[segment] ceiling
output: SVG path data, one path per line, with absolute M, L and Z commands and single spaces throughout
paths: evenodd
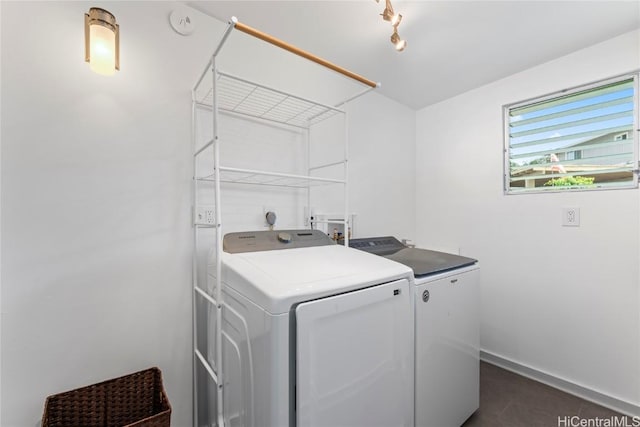
M 394 10 L 404 15 L 398 33 L 409 42 L 405 52 L 396 52 L 389 40 L 393 28 L 379 16 L 384 8 L 384 0 L 380 4 L 372 0 L 346 1 L 237 1 L 187 1 L 188 5 L 224 21 L 234 16 L 245 23 L 382 84 L 378 92 L 414 109 L 418 109 L 640 27 L 640 1 L 455 1 L 393 1 Z

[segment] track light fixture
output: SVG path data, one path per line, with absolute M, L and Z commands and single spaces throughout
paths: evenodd
M 398 33 L 397 29 L 400 24 L 402 20 L 402 15 L 394 13 L 393 7 L 390 0 L 385 0 L 385 8 L 381 15 L 385 21 L 387 21 L 391 23 L 393 27 L 393 33 L 390 38 L 392 43 L 397 51 L 402 51 L 406 48 L 407 44 L 406 40 L 401 39 Z M 377 3 L 381 0 L 376 0 Z

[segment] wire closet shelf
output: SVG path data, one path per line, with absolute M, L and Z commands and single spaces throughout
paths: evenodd
M 298 188 L 302 189 L 314 186 L 337 184 L 344 184 L 346 180 L 340 179 L 325 178 L 264 171 L 227 167 L 219 167 L 220 177 L 220 182 L 239 184 L 262 185 L 281 187 Z M 203 181 L 216 182 L 215 174 L 210 174 L 203 177 L 199 177 L 198 180 Z
M 349 225 L 348 196 L 348 147 L 346 111 L 340 107 L 379 86 L 374 82 L 276 38 L 239 22 L 233 17 L 205 68 L 192 91 L 192 143 L 194 147 L 192 199 L 194 216 L 193 225 L 193 296 L 192 301 L 193 319 L 193 413 L 194 425 L 200 425 L 198 405 L 198 365 L 202 366 L 216 385 L 215 398 L 215 424 L 219 427 L 225 426 L 223 385 L 226 381 L 223 371 L 222 336 L 222 309 L 233 310 L 223 302 L 222 285 L 222 249 L 221 183 L 260 185 L 279 187 L 307 188 L 307 205 L 310 206 L 310 188 L 316 186 L 342 184 L 344 197 L 344 220 L 338 222 L 343 223 L 346 231 Z M 267 123 L 272 123 L 301 130 L 307 137 L 312 126 L 338 115 L 344 115 L 345 140 L 343 160 L 311 167 L 307 161 L 307 175 L 228 167 L 220 165 L 219 114 L 229 115 Z M 216 58 L 234 29 L 288 51 L 365 85 L 366 89 L 334 106 L 323 104 L 220 71 L 216 65 Z M 212 295 L 198 283 L 198 229 L 211 228 L 215 230 L 215 282 Z M 207 357 L 198 349 L 198 298 L 202 298 L 215 312 L 215 353 Z M 198 210 L 198 185 L 202 182 L 213 182 L 214 224 L 197 223 L 195 214 Z M 196 146 L 198 128 L 196 122 L 196 112 L 203 109 L 211 112 L 213 120 L 213 136 L 201 145 Z M 343 179 L 326 178 L 311 175 L 318 170 L 340 165 L 343 167 Z M 205 153 L 213 157 L 213 172 L 199 175 L 198 158 Z M 313 224 L 309 216 L 307 222 Z M 344 243 L 348 245 L 348 235 Z
M 213 109 L 215 104 L 219 113 L 264 121 L 306 130 L 310 127 L 337 115 L 346 115 L 345 111 L 340 108 L 323 104 L 236 76 L 215 69 L 215 90 L 217 95 L 214 100 L 214 85 L 211 79 L 202 79 L 194 90 L 194 102 L 198 108 Z M 219 166 L 220 183 L 226 183 L 273 186 L 275 187 L 304 188 L 315 186 L 337 184 L 345 184 L 345 180 L 316 177 L 309 175 L 301 175 Z M 213 145 L 214 141 L 212 138 L 196 150 L 195 156 L 199 155 L 205 150 Z M 196 177 L 200 181 L 215 182 L 215 173 Z M 335 163 L 313 167 L 314 170 L 335 166 Z
M 242 78 L 218 71 L 216 83 L 218 110 L 224 113 L 231 113 L 293 126 L 305 129 L 309 127 L 344 111 L 338 108 L 325 105 L 277 90 Z M 210 80 L 204 80 L 198 87 L 196 91 L 196 101 L 201 105 L 213 108 L 213 88 Z

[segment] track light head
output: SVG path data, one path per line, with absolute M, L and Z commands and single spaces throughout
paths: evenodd
M 395 13 L 391 4 L 388 0 L 387 3 L 386 7 L 381 15 L 385 21 L 387 21 L 391 23 L 394 27 L 399 25 L 402 19 L 402 15 L 401 14 L 397 14 Z
M 406 48 L 407 44 L 406 40 L 401 39 L 397 31 L 397 29 L 395 29 L 390 39 L 392 44 L 394 44 L 395 49 L 400 52 L 404 50 Z
M 391 23 L 393 27 L 396 27 L 401 23 L 402 19 L 402 15 L 400 14 L 395 14 L 391 19 Z

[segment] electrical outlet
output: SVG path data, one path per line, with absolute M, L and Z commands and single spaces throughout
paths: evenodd
M 195 218 L 195 223 L 198 224 L 215 225 L 215 215 L 214 210 L 212 206 L 199 206 L 196 213 Z
M 580 208 L 563 208 L 562 213 L 562 226 L 580 226 Z

